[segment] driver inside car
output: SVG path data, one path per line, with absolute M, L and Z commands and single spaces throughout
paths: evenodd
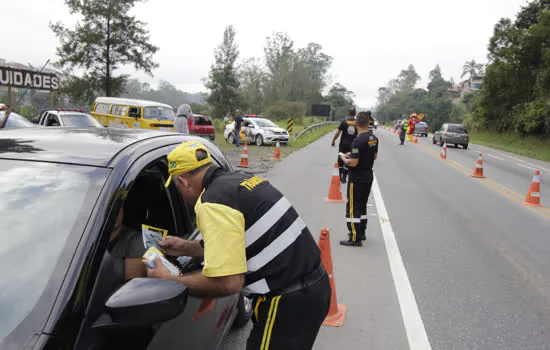
M 124 276 L 125 281 L 133 278 L 142 277 L 146 277 L 146 271 L 145 266 L 142 261 L 142 257 L 146 250 L 144 246 L 141 233 L 138 229 L 146 219 L 147 215 L 147 209 L 142 199 L 138 197 L 136 189 L 133 189 L 130 193 L 123 206 L 119 211 L 114 228 L 111 234 L 108 249 L 109 252 L 116 262 L 115 267 L 117 276 Z

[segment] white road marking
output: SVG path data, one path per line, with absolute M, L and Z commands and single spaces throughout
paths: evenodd
M 536 170 L 538 169 L 527 165 L 525 165 L 521 163 L 516 163 L 517 167 L 518 166 L 532 170 Z
M 381 227 L 390 266 L 405 328 L 410 350 L 432 350 L 415 298 L 398 246 L 389 218 L 376 177 L 374 174 L 373 193 Z
M 503 157 L 510 159 L 528 166 L 532 167 L 531 169 L 543 170 L 550 173 L 550 169 L 543 167 L 533 163 L 528 162 L 520 158 L 506 154 L 507 153 L 500 152 L 497 150 L 492 150 L 492 151 L 496 152 Z M 516 165 L 520 165 L 517 162 Z
M 495 156 L 491 154 L 486 154 L 487 156 L 503 161 L 505 161 L 505 159 L 500 157 Z M 482 153 L 481 151 L 480 153 Z

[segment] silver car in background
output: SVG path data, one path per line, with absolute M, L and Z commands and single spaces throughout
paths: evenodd
M 469 139 L 469 135 L 466 128 L 460 124 L 452 124 L 448 123 L 442 125 L 441 129 L 435 132 L 433 138 L 433 144 L 439 143 L 442 147 L 446 141 L 447 145 L 452 144 L 456 147 L 460 144 L 464 149 L 468 149 Z
M 426 122 L 421 121 L 415 125 L 415 129 L 414 133 L 415 135 L 419 135 L 424 137 L 428 137 L 429 128 Z

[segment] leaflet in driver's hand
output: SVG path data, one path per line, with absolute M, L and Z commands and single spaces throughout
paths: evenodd
M 150 226 L 142 224 L 142 236 L 144 245 L 146 249 L 154 247 L 164 253 L 164 249 L 160 248 L 159 242 L 166 238 L 168 234 L 168 230 L 163 229 Z

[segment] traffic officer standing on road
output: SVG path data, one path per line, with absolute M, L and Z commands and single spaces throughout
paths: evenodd
M 356 123 L 359 135 L 353 141 L 350 153 L 340 155 L 341 160 L 350 168 L 349 181 L 347 191 L 346 218 L 348 230 L 350 231 L 348 240 L 340 241 L 340 244 L 346 246 L 362 246 L 362 240 L 366 240 L 367 212 L 367 203 L 370 193 L 374 177 L 373 172 L 373 166 L 374 162 L 377 157 L 379 140 L 373 133 L 369 131 L 369 126 L 373 121 L 370 111 L 359 113 L 356 119 Z
M 406 139 L 406 135 L 408 131 L 408 122 L 407 120 L 403 120 L 401 123 L 400 128 L 400 135 L 399 133 L 400 141 L 400 145 L 404 145 L 405 139 Z
M 352 142 L 357 135 L 357 129 L 355 123 L 355 116 L 356 112 L 355 107 L 349 110 L 347 118 L 341 121 L 333 138 L 333 139 L 331 144 L 334 148 L 336 139 L 342 134 L 339 145 L 339 152 L 343 153 L 347 153 L 351 150 L 351 146 Z M 348 175 L 348 170 L 344 163 L 338 155 L 338 160 L 339 172 L 341 183 L 346 183 L 346 179 Z
M 203 237 L 203 241 L 192 241 L 170 236 L 159 243 L 169 255 L 204 257 L 204 266 L 201 272 L 172 276 L 158 258 L 155 270 L 148 270 L 148 276 L 175 280 L 187 286 L 191 295 L 208 298 L 222 297 L 241 292 L 253 298 L 253 327 L 247 343 L 247 349 L 311 349 L 319 329 L 329 310 L 331 291 L 328 277 L 320 261 L 320 251 L 309 230 L 289 201 L 264 178 L 225 171 L 212 164 L 210 155 L 201 143 L 194 141 L 187 141 L 175 148 L 168 156 L 169 171 L 170 177 L 166 184 L 174 183 L 186 203 L 195 205 L 197 226 Z

